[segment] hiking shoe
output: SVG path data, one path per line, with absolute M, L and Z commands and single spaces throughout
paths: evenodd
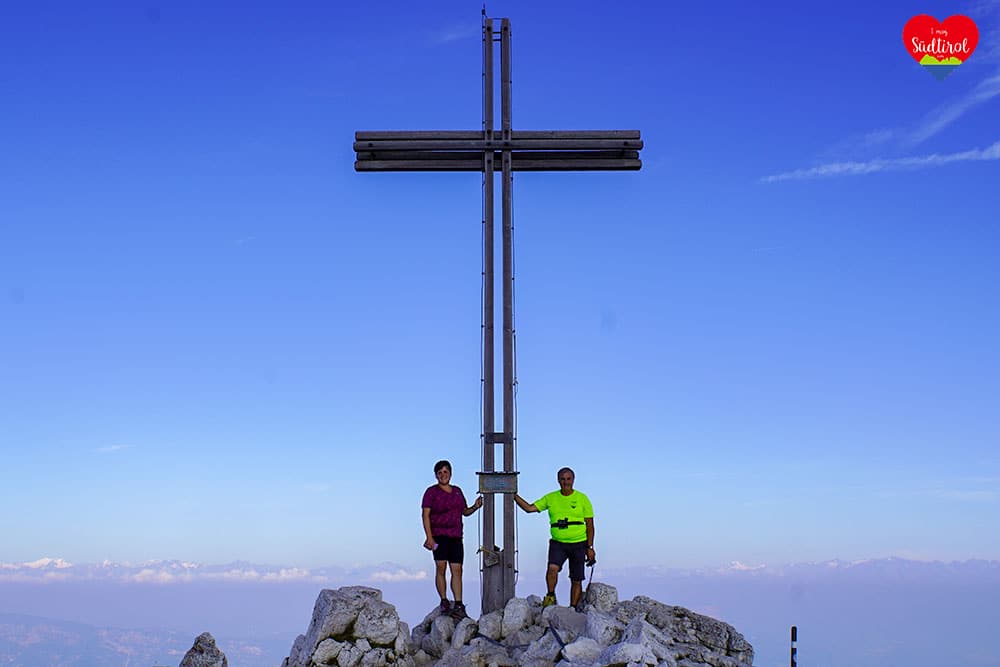
M 451 617 L 457 621 L 467 617 L 466 609 L 464 603 L 460 602 L 456 602 L 452 608 L 450 613 Z
M 449 600 L 443 598 L 439 606 L 439 610 L 442 615 L 451 613 L 452 606 Z
M 557 603 L 556 597 L 554 593 L 547 593 L 544 597 L 542 601 L 542 608 L 546 607 L 558 604 Z

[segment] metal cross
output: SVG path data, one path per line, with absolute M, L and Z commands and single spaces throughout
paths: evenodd
M 482 382 L 483 427 L 481 435 L 484 475 L 496 472 L 496 445 L 502 444 L 502 471 L 514 479 L 514 382 L 512 175 L 513 171 L 567 171 L 640 170 L 641 132 L 632 130 L 592 131 L 512 131 L 511 126 L 511 62 L 510 21 L 506 17 L 500 20 L 501 126 L 498 134 L 494 128 L 494 20 L 483 14 L 483 125 L 481 131 L 360 131 L 355 133 L 356 171 L 476 171 L 484 173 L 484 186 L 483 357 Z M 483 578 L 482 614 L 501 608 L 515 595 L 515 507 L 511 491 L 516 490 L 516 482 L 503 493 L 503 549 L 495 549 L 495 491 L 485 490 L 484 498 L 482 566 Z M 496 431 L 494 392 L 494 194 L 495 163 L 499 163 L 502 176 L 502 308 L 503 337 L 502 431 Z

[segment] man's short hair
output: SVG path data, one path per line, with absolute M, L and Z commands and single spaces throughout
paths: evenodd
M 452 466 L 448 460 L 440 460 L 434 464 L 434 471 L 435 475 L 442 469 L 446 467 L 452 472 Z
M 557 473 L 557 478 L 560 476 L 565 472 L 566 472 L 570 473 L 573 477 L 575 480 L 575 473 L 571 468 L 567 467 L 562 467 L 564 468 L 559 469 Z

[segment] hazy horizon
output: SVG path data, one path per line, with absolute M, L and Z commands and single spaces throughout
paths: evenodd
M 799 664 L 820 667 L 904 664 L 915 667 L 939 666 L 945 654 L 952 664 L 990 666 L 1000 664 L 1000 655 L 990 637 L 999 617 L 992 602 L 1000 593 L 1000 562 L 929 563 L 899 559 L 882 559 L 856 563 L 827 562 L 790 564 L 781 568 L 749 568 L 745 566 L 691 570 L 664 568 L 595 569 L 594 579 L 617 587 L 621 600 L 643 595 L 724 620 L 746 636 L 757 652 L 756 667 L 780 667 L 786 664 L 789 626 L 799 627 Z M 230 665 L 242 667 L 259 648 L 262 664 L 277 664 L 287 653 L 295 636 L 307 629 L 314 601 L 321 588 L 360 584 L 379 588 L 410 628 L 436 605 L 432 579 L 425 572 L 386 562 L 363 571 L 302 572 L 299 579 L 266 578 L 269 571 L 280 572 L 280 566 L 240 563 L 237 572 L 245 575 L 249 565 L 258 568 L 255 578 L 225 575 L 226 567 L 187 563 L 190 569 L 206 573 L 204 578 L 135 577 L 143 568 L 106 567 L 115 574 L 100 579 L 84 565 L 59 565 L 63 573 L 80 567 L 77 578 L 47 579 L 34 567 L 35 578 L 10 579 L 13 568 L 0 569 L 0 627 L 3 614 L 19 614 L 101 627 L 127 628 L 173 633 L 174 647 L 207 630 L 244 656 L 243 664 L 231 654 Z M 522 597 L 542 593 L 538 573 L 522 571 L 517 594 Z M 478 616 L 477 571 L 467 573 L 467 600 L 473 616 Z M 964 637 L 959 646 L 942 646 L 939 636 L 961 631 Z M 410 575 L 386 579 L 384 572 Z M 937 612 L 943 608 L 950 610 L 945 618 Z

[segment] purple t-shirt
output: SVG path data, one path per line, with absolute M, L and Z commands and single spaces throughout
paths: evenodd
M 462 538 L 463 531 L 463 513 L 467 506 L 463 492 L 458 486 L 452 485 L 450 493 L 443 490 L 437 485 L 433 485 L 426 490 L 423 496 L 422 508 L 430 508 L 430 522 L 432 535 L 436 536 Z

